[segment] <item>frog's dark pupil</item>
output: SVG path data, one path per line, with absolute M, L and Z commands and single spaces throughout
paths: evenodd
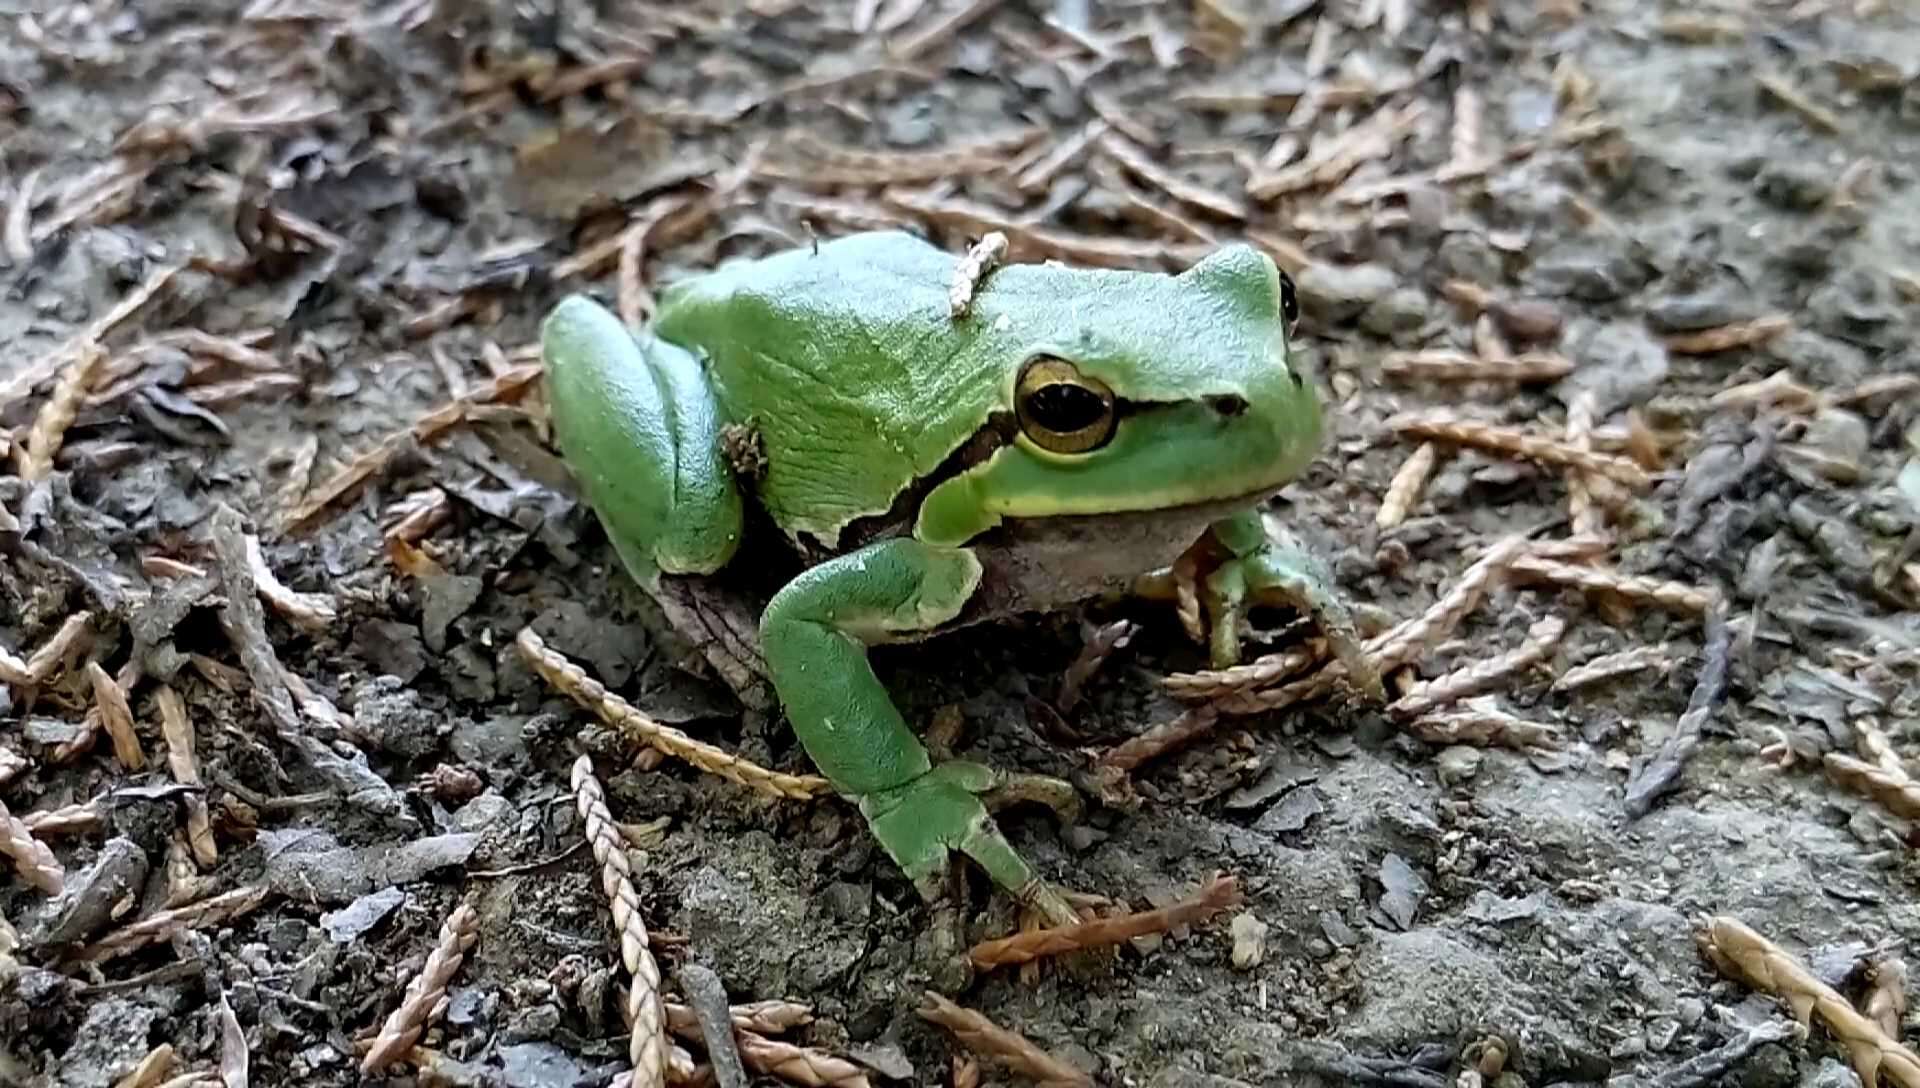
M 1281 291 L 1281 305 L 1283 318 L 1290 326 L 1299 320 L 1299 311 L 1294 282 L 1287 274 L 1281 273 L 1279 278 Z
M 1051 383 L 1033 391 L 1027 399 L 1028 417 L 1048 430 L 1058 433 L 1073 433 L 1098 424 L 1106 412 L 1104 401 L 1098 394 L 1081 386 L 1067 383 Z

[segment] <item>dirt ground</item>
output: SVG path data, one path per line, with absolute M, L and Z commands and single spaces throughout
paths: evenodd
M 987 969 L 951 996 L 1104 1085 L 1847 1085 L 1882 1055 L 1889 1083 L 1920 1083 L 1905 1049 L 1904 944 L 1920 934 L 1907 819 L 1920 807 L 1899 755 L 1917 743 L 1919 473 L 1920 17 L 1899 1 L 1347 0 L 518 4 L 0 2 L 0 918 L 0 1085 L 358 1084 L 361 1053 L 424 968 L 428 1033 L 387 1080 L 523 1086 L 606 1085 L 629 1068 L 620 943 L 569 775 L 591 754 L 670 997 L 710 968 L 733 1000 L 805 1002 L 814 1019 L 778 1035 L 809 1052 L 756 1064 L 757 1083 L 1033 1083 L 923 1018 L 930 912 L 839 799 L 772 801 L 676 759 L 659 760 L 540 678 L 515 642 L 525 628 L 657 721 L 782 772 L 812 771 L 786 725 L 683 665 L 547 444 L 533 346 L 544 311 L 575 289 L 644 317 L 652 286 L 738 256 L 875 226 L 904 225 L 958 251 L 999 229 L 1016 259 L 1181 269 L 1220 242 L 1253 241 L 1296 277 L 1305 312 L 1300 345 L 1330 408 L 1324 454 L 1272 509 L 1326 558 L 1373 631 L 1419 617 L 1491 560 L 1483 600 L 1402 647 L 1390 709 L 1339 690 L 1302 701 L 1183 696 L 1165 681 L 1207 663 L 1168 606 L 1115 601 L 874 654 L 916 724 L 959 707 L 963 755 L 1078 782 L 1088 811 L 1070 826 L 1034 805 L 1007 810 L 1002 826 L 1051 881 L 1143 911 L 1232 875 L 1245 902 L 1091 964 Z M 1015 932 L 1015 911 L 974 873 L 962 890 L 970 941 Z M 1062 691 L 1084 644 L 1117 619 L 1138 623 L 1071 700 Z M 1128 738 L 1196 719 L 1212 728 L 1127 767 Z M 1297 647 L 1287 616 L 1263 616 L 1249 656 Z M 1757 982 L 1823 1011 L 1809 1036 Z M 464 901 L 463 958 L 427 960 Z

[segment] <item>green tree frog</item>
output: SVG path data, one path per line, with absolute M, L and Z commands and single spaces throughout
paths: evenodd
M 1059 925 L 1079 919 L 1002 836 L 986 803 L 1009 779 L 976 762 L 933 760 L 869 665 L 867 648 L 1144 585 L 1196 548 L 1211 558 L 1200 584 L 1215 665 L 1235 663 L 1244 608 L 1271 599 L 1311 614 L 1362 687 L 1379 690 L 1326 570 L 1297 546 L 1272 539 L 1256 510 L 1317 456 L 1323 422 L 1316 391 L 1289 359 L 1294 285 L 1263 252 L 1229 245 L 1179 274 L 1014 263 L 991 271 L 958 317 L 948 301 L 959 258 L 909 233 L 882 230 L 738 260 L 667 286 L 647 328 L 631 328 L 584 294 L 563 299 L 544 321 L 542 339 L 554 438 L 627 569 L 738 691 L 767 680 L 813 763 L 864 815 L 876 839 L 927 899 L 938 900 L 952 850 L 971 856 L 1000 887 Z M 802 561 L 745 631 L 691 607 L 685 588 L 733 562 L 750 530 L 778 536 Z

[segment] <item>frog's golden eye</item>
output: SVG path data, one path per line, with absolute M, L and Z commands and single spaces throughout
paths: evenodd
M 1116 412 L 1114 393 L 1102 382 L 1081 374 L 1070 362 L 1042 355 L 1029 362 L 1020 375 L 1016 391 L 1016 415 L 1023 434 L 1042 448 L 1055 453 L 1083 453 L 1097 448 L 1109 440 L 1115 428 Z

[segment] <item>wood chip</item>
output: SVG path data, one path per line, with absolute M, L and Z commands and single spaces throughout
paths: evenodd
M 1677 354 L 1701 355 L 1754 346 L 1776 338 L 1791 330 L 1794 324 L 1792 318 L 1782 313 L 1703 330 L 1670 336 L 1664 341 L 1668 350 Z

